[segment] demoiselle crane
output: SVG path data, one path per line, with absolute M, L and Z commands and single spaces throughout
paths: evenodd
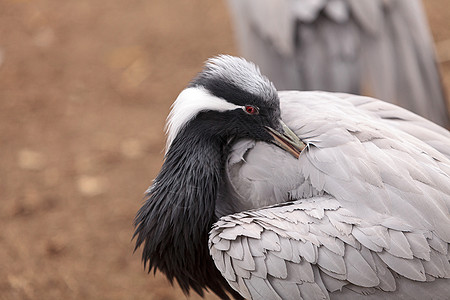
M 228 0 L 238 43 L 242 55 L 257 64 L 261 70 L 279 89 L 312 90 L 320 90 L 370 95 L 410 110 L 444 127 L 450 125 L 448 112 L 435 57 L 433 41 L 420 0 Z
M 142 247 L 142 259 L 149 270 L 162 271 L 172 283 L 174 278 L 187 294 L 191 288 L 202 296 L 207 288 L 225 300 L 229 297 L 256 299 L 447 299 L 450 294 L 449 242 L 450 238 L 450 132 L 443 128 L 402 108 L 372 98 L 339 93 L 285 91 L 277 92 L 273 84 L 261 74 L 255 65 L 241 58 L 229 56 L 219 56 L 209 60 L 203 70 L 175 100 L 168 118 L 166 155 L 161 170 L 146 194 L 147 199 L 135 218 L 136 249 Z

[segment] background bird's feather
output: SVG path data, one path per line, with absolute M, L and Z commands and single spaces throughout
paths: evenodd
M 257 63 L 265 74 L 273 81 L 279 90 L 291 89 L 302 90 L 322 90 L 360 94 L 369 94 L 378 98 L 404 107 L 441 125 L 449 126 L 449 115 L 438 69 L 436 65 L 433 42 L 420 0 L 323 0 L 283 1 L 228 0 L 233 18 L 236 36 L 243 56 Z

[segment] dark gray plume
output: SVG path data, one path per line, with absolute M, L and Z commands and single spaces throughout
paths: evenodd
M 209 254 L 208 243 L 208 233 L 216 219 L 214 213 L 216 199 L 222 175 L 222 141 L 218 140 L 214 142 L 214 136 L 203 140 L 204 135 L 196 135 L 206 131 L 210 124 L 193 120 L 188 127 L 176 137 L 166 155 L 165 161 L 161 170 L 147 194 L 147 200 L 138 213 L 135 220 L 136 249 L 143 245 L 142 259 L 149 270 L 159 270 L 165 274 L 172 284 L 174 278 L 185 293 L 189 293 L 190 287 L 202 297 L 206 288 L 211 290 L 223 299 L 228 299 L 227 291 L 237 299 L 243 299 L 240 295 L 230 287 L 215 266 Z

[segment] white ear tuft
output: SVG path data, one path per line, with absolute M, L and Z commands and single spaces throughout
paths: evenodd
M 219 111 L 234 110 L 243 107 L 228 102 L 222 98 L 217 97 L 209 93 L 205 88 L 198 86 L 188 88 L 182 91 L 172 105 L 171 110 L 168 116 L 165 129 L 167 134 L 166 151 L 167 152 L 178 133 L 194 118 L 202 111 L 209 111 L 207 110 Z

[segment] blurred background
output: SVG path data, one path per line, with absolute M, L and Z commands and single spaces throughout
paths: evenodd
M 222 53 L 237 55 L 227 4 L 223 1 L 189 0 L 68 1 L 46 0 L 1 0 L 0 5 L 0 276 L 0 299 L 179 299 L 184 297 L 178 287 L 172 288 L 162 275 L 147 275 L 140 260 L 140 251 L 133 254 L 133 217 L 142 203 L 144 192 L 162 165 L 164 141 L 163 126 L 171 104 L 178 94 L 201 68 L 206 58 Z M 424 4 L 435 41 L 446 92 L 450 94 L 450 5 L 448 0 L 425 0 Z

